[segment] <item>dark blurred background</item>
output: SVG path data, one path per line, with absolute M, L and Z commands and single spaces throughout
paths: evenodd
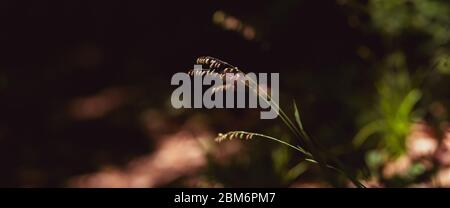
M 447 113 L 449 100 L 449 3 L 444 0 L 392 0 L 337 1 L 275 0 L 244 1 L 230 0 L 205 1 L 42 1 L 2 0 L 0 7 L 0 186 L 19 187 L 58 187 L 62 186 L 101 187 L 119 186 L 134 187 L 189 186 L 323 186 L 324 179 L 316 176 L 317 169 L 306 165 L 291 152 L 268 142 L 258 141 L 243 143 L 239 141 L 218 145 L 212 142 L 216 133 L 236 129 L 262 132 L 288 138 L 288 132 L 279 121 L 260 121 L 256 112 L 245 110 L 174 110 L 170 105 L 170 96 L 174 87 L 169 84 L 172 74 L 191 69 L 197 57 L 206 55 L 221 58 L 249 72 L 279 72 L 281 79 L 281 104 L 291 110 L 292 98 L 299 103 L 306 129 L 360 176 L 380 186 L 406 186 L 413 184 L 428 186 L 445 186 L 445 182 L 450 183 L 450 172 L 445 162 L 446 152 Z M 417 124 L 429 140 L 418 147 L 433 146 L 430 155 L 411 156 L 406 140 Z M 407 168 L 390 175 L 385 173 L 389 162 L 403 158 L 409 156 Z M 328 185 L 345 184 L 342 178 L 333 180 Z M 191 160 L 179 160 L 188 155 L 194 155 Z

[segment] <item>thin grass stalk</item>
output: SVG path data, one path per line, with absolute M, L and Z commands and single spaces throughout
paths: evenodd
M 253 80 L 249 79 L 254 85 L 258 87 L 258 91 L 255 93 L 259 96 L 273 108 L 278 109 L 279 115 L 282 120 L 288 127 L 297 137 L 301 142 L 307 145 L 307 147 L 313 154 L 309 153 L 312 157 L 312 155 L 316 156 L 310 158 L 317 160 L 317 164 L 321 166 L 321 167 L 325 167 L 330 168 L 340 173 L 348 178 L 355 186 L 361 188 L 366 187 L 362 184 L 355 178 L 349 174 L 345 170 L 343 164 L 338 160 L 333 158 L 333 162 L 338 166 L 338 168 L 330 165 L 326 162 L 326 159 L 322 157 L 322 155 L 315 146 L 316 145 L 303 128 L 298 128 L 294 124 L 277 103 L 273 102 L 270 95 Z M 265 94 L 261 96 L 258 92 L 262 92 Z M 246 86 L 250 88 L 250 87 L 245 81 Z M 293 145 L 288 144 L 291 146 Z M 252 89 L 255 90 L 257 89 Z M 274 139 L 276 138 L 271 138 Z
M 338 167 L 333 166 L 328 164 L 325 159 L 316 147 L 318 145 L 313 141 L 302 127 L 297 127 L 281 108 L 278 104 L 274 102 L 269 94 L 255 82 L 252 78 L 247 79 L 258 88 L 251 88 L 245 79 L 240 81 L 244 83 L 249 89 L 253 89 L 257 95 L 270 105 L 273 108 L 277 109 L 278 114 L 287 127 L 292 131 L 301 144 L 305 145 L 313 153 L 309 153 L 299 146 L 295 146 L 287 142 L 266 135 L 255 133 L 250 133 L 242 131 L 237 131 L 229 132 L 232 136 L 241 134 L 251 134 L 251 136 L 256 136 L 268 139 L 287 146 L 296 150 L 308 157 L 306 160 L 318 164 L 320 167 L 324 167 L 332 169 L 347 177 L 357 187 L 364 188 L 364 185 L 355 178 L 346 172 L 342 163 L 334 157 L 333 161 Z M 211 74 L 216 74 L 222 77 L 228 72 L 245 74 L 236 67 L 226 62 L 210 57 L 200 57 L 197 61 L 198 64 L 209 64 L 210 70 L 206 73 Z M 259 91 L 265 94 L 264 96 L 257 92 Z M 223 72 L 217 72 L 217 70 L 221 70 Z

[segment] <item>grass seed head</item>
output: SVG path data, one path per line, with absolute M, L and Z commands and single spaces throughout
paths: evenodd
M 249 140 L 253 138 L 254 134 L 249 132 L 239 131 L 234 131 L 223 134 L 224 133 L 219 133 L 215 140 L 217 142 L 221 142 L 225 140 L 241 139 L 245 140 Z

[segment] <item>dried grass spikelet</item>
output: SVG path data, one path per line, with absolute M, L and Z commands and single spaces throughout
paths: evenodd
M 222 77 L 224 76 L 220 76 L 220 72 L 219 74 L 216 70 L 212 69 L 208 69 L 198 70 L 192 69 L 188 71 L 188 75 L 192 76 L 196 76 L 213 75 L 213 76 L 216 75 Z
M 196 63 L 203 66 L 203 67 L 215 70 L 219 73 L 235 73 L 239 72 L 239 69 L 236 67 L 226 62 L 216 58 L 208 56 L 204 56 L 197 58 Z
M 208 56 L 203 56 L 196 59 L 196 64 L 202 65 L 202 70 L 192 69 L 188 71 L 188 75 L 193 76 L 214 76 L 226 81 L 228 80 L 233 82 L 240 80 L 241 77 L 243 77 L 243 73 L 236 67 L 226 62 L 216 58 Z M 234 84 L 224 84 L 224 85 L 213 88 L 213 93 L 217 92 L 230 90 L 234 89 Z
M 243 139 L 248 140 L 252 139 L 255 134 L 253 133 L 242 131 L 232 131 L 224 134 L 220 133 L 219 133 L 215 140 L 217 142 L 221 142 L 225 140 L 231 140 L 239 138 L 239 139 Z

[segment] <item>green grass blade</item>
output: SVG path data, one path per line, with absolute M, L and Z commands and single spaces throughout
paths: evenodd
M 299 130 L 303 130 L 303 125 L 301 121 L 300 115 L 298 110 L 297 105 L 294 99 L 293 101 L 294 113 L 295 119 L 299 128 L 301 129 Z

